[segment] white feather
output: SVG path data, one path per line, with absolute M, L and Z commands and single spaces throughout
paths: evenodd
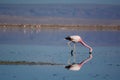
M 71 65 L 71 66 L 69 70 L 77 71 L 80 70 L 81 66 L 78 65 L 78 64 L 75 64 Z
M 79 42 L 81 39 L 81 37 L 77 35 L 74 35 L 69 37 L 71 38 L 73 42 Z

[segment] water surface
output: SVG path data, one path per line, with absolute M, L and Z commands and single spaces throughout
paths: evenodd
M 26 29 L 0 29 L 0 61 L 17 61 L 42 62 L 59 63 L 67 65 L 68 53 L 69 55 L 70 51 L 66 44 L 68 42 L 63 38 L 69 35 L 77 34 L 80 35 L 87 44 L 93 47 L 93 59 L 87 63 L 82 67 L 80 71 L 74 72 L 76 71 L 70 71 L 65 69 L 63 65 L 0 65 L 0 79 L 3 80 L 42 80 L 40 79 L 47 80 L 90 80 L 88 79 L 95 80 L 119 80 L 120 78 L 119 74 L 120 74 L 120 46 L 120 35 L 119 37 L 120 32 L 118 31 L 90 31 L 70 30 L 60 29 L 55 30 L 51 29 L 44 30 Z M 77 44 L 77 62 L 80 62 L 88 57 L 88 49 L 79 44 Z

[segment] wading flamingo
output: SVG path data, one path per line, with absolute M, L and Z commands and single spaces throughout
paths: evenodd
M 92 59 L 92 54 L 90 53 L 89 57 L 81 62 L 82 63 L 68 65 L 69 66 L 65 66 L 66 69 L 76 71 L 80 70 L 83 65 L 87 62 Z
M 77 35 L 75 35 L 71 36 L 65 37 L 66 40 L 69 40 L 68 45 L 71 49 L 71 56 L 74 56 L 74 62 L 76 62 L 75 57 L 77 56 L 75 55 L 76 53 L 75 49 L 76 50 L 75 48 L 76 44 L 75 43 L 80 43 L 84 46 L 88 48 L 89 48 L 89 53 L 92 53 L 92 49 L 93 51 L 92 47 L 91 47 L 84 42 L 81 37 Z M 71 44 L 70 46 L 71 42 L 73 42 L 74 43 L 74 47 L 72 48 Z M 68 62 L 69 65 L 70 61 L 70 59 Z

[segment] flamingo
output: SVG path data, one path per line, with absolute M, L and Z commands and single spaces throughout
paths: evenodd
M 80 70 L 83 65 L 87 62 L 92 59 L 92 54 L 90 54 L 88 58 L 84 60 L 80 63 L 76 64 L 77 63 L 70 65 L 64 67 L 67 68 L 69 70 L 76 71 Z
M 76 54 L 75 49 L 76 44 L 74 43 L 81 43 L 81 44 L 89 49 L 89 53 L 91 54 L 93 50 L 92 47 L 91 47 L 84 42 L 81 37 L 77 35 L 75 35 L 71 36 L 65 37 L 66 40 L 69 40 L 68 45 L 71 49 L 71 56 L 74 56 L 74 62 L 76 62 L 75 57 L 76 57 L 75 52 Z M 71 45 L 70 45 L 73 41 L 74 45 L 73 50 Z M 71 63 L 69 61 L 68 59 L 68 63 Z

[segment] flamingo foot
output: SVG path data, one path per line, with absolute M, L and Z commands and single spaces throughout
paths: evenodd
M 71 50 L 71 56 L 73 56 L 73 51 L 75 50 Z

